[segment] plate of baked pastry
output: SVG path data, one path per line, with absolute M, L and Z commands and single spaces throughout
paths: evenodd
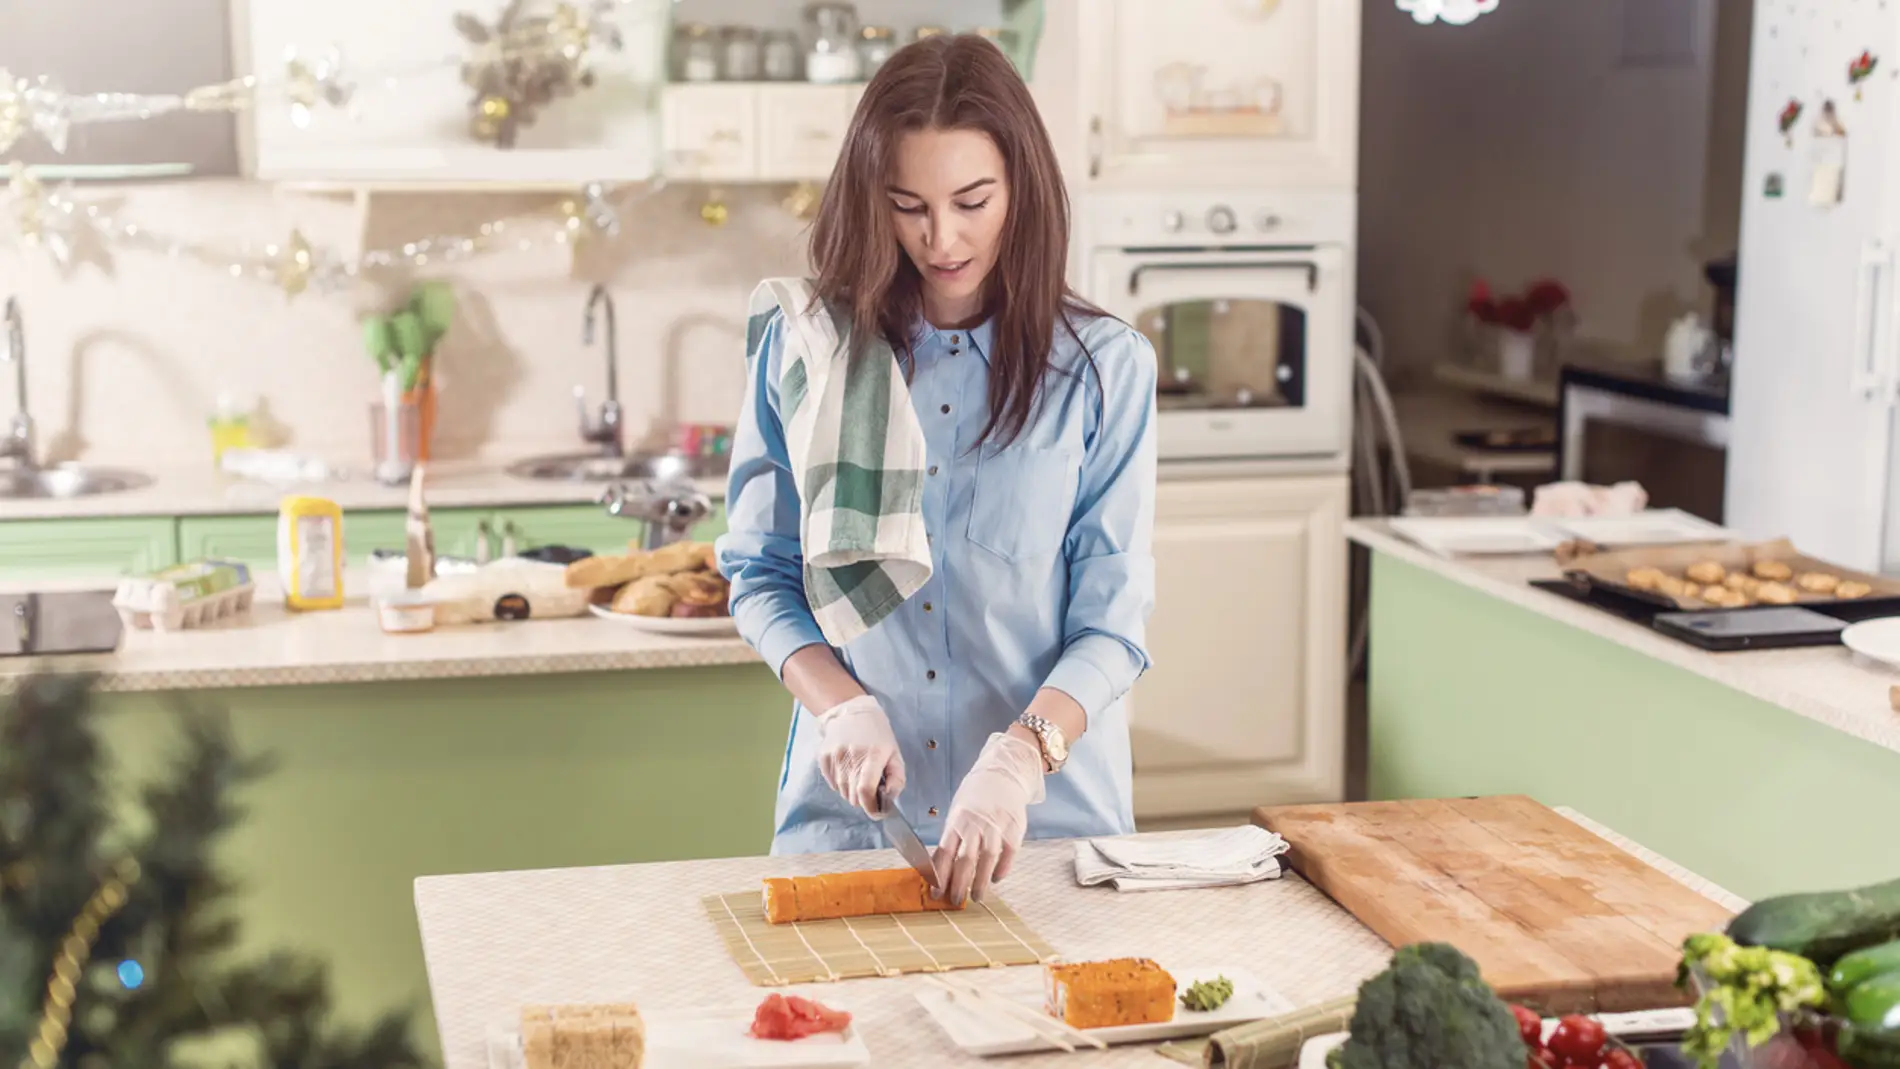
M 597 555 L 567 564 L 566 581 L 568 587 L 590 589 L 589 611 L 595 616 L 626 626 L 661 634 L 711 636 L 736 634 L 737 628 L 729 609 L 730 586 L 715 568 L 712 543 L 681 541 L 650 550 L 633 550 L 623 555 Z

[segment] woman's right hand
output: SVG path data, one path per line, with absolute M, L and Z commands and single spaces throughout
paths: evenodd
M 829 787 L 875 820 L 882 817 L 878 793 L 881 785 L 894 800 L 906 783 L 902 758 L 892 728 L 878 700 L 868 695 L 861 695 L 845 701 L 817 716 L 822 742 L 818 758 L 820 771 Z

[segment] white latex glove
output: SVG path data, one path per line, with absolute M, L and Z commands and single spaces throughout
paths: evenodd
M 1039 747 L 1003 732 L 991 735 L 979 757 L 956 791 L 933 859 L 939 888 L 952 904 L 961 904 L 972 894 L 979 898 L 986 896 L 991 883 L 1004 879 L 1026 834 L 1027 806 L 1044 800 L 1042 756 Z
M 830 788 L 874 818 L 881 818 L 878 795 L 882 783 L 894 799 L 904 787 L 905 775 L 899 748 L 887 717 L 875 697 L 862 695 L 846 701 L 817 716 L 822 743 L 818 758 L 821 774 Z

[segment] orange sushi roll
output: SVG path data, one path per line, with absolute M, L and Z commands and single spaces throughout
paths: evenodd
M 912 868 L 902 868 L 829 874 L 815 877 L 765 878 L 762 899 L 767 922 L 777 924 L 887 914 L 915 913 L 958 908 L 928 896 L 924 878 Z

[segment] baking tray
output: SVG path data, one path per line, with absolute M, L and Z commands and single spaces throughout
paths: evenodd
M 1601 610 L 1690 645 L 1700 645 L 1676 633 L 1655 627 L 1654 618 L 1660 613 L 1682 611 L 1671 599 L 1657 594 L 1629 589 L 1618 584 L 1593 583 L 1586 575 L 1557 579 L 1530 580 L 1531 586 Z M 1871 596 L 1861 599 L 1806 603 L 1803 607 L 1848 623 L 1900 614 L 1900 597 Z M 1782 648 L 1793 646 L 1825 646 L 1841 644 L 1838 635 L 1817 636 L 1807 640 L 1784 644 Z M 1711 614 L 1748 613 L 1751 608 L 1701 610 Z

